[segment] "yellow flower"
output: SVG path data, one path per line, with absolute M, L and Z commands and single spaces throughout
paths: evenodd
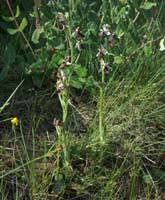
M 18 126 L 19 122 L 18 118 L 17 117 L 13 117 L 11 120 L 12 125 Z

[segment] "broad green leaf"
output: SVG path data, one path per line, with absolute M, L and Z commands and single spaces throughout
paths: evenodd
M 115 56 L 114 59 L 114 63 L 117 64 L 122 64 L 123 62 L 123 58 L 120 56 Z
M 49 64 L 51 65 L 49 66 L 53 65 L 56 66 L 62 64 L 63 60 L 64 61 L 61 55 L 59 54 L 53 54 L 53 55 Z
M 11 35 L 17 34 L 16 33 L 20 30 L 16 29 L 9 29 L 11 28 L 7 29 L 7 32 Z
M 161 39 L 160 44 L 159 42 L 160 49 L 158 50 L 163 51 L 165 50 L 165 39 L 163 39 L 165 38 Z
M 86 79 L 85 86 L 90 88 L 97 85 L 93 77 L 94 76 L 90 76 Z
M 87 69 L 86 68 L 81 66 L 82 65 L 76 65 L 74 68 L 74 72 L 80 77 L 85 77 L 87 73 Z
M 57 194 L 58 194 L 64 191 L 66 187 L 66 184 L 62 175 L 59 174 L 59 175 L 55 177 L 55 180 L 53 185 L 52 186 L 52 191 Z
M 23 31 L 24 29 L 28 24 L 27 20 L 25 19 L 27 18 L 23 18 L 19 27 L 19 31 Z
M 39 43 L 39 38 L 42 31 L 40 30 L 42 29 L 35 29 L 32 35 L 31 41 L 35 44 Z
M 65 48 L 64 44 L 61 44 L 57 46 L 54 48 L 57 50 L 64 50 Z
M 85 84 L 87 80 L 86 78 L 79 77 L 78 79 L 81 83 Z
M 157 6 L 157 4 L 152 2 L 143 2 L 145 3 L 141 6 L 139 7 L 146 10 L 152 9 L 150 8 Z
M 36 75 L 32 75 L 32 80 L 35 86 L 38 86 L 36 87 L 41 88 L 42 84 L 43 84 L 43 80 L 42 79 L 39 75 L 35 74 Z
M 42 61 L 38 61 L 30 65 L 29 69 L 31 70 L 29 71 L 39 71 L 37 70 L 41 69 L 42 63 Z
M 71 81 L 70 82 L 71 86 L 78 89 L 82 89 L 83 87 L 83 83 L 78 80 L 77 77 L 72 77 Z

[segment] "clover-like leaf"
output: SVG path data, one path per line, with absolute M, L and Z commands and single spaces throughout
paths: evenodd
M 9 29 L 11 28 L 7 29 L 7 32 L 11 35 L 17 34 L 16 33 L 20 30 L 16 29 Z
M 85 77 L 87 73 L 87 69 L 86 68 L 81 66 L 82 65 L 78 65 L 74 66 L 74 72 L 80 77 Z
M 143 2 L 145 3 L 141 6 L 139 7 L 145 10 L 149 10 L 154 7 L 158 5 L 157 4 L 152 2 Z
M 20 31 L 20 32 L 24 30 L 24 29 L 28 24 L 27 20 L 25 19 L 27 18 L 23 18 L 20 25 L 18 30 Z

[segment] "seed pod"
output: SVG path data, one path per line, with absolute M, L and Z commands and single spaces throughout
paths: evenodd
M 50 55 L 52 56 L 55 52 L 55 48 L 53 47 L 51 47 L 50 50 Z

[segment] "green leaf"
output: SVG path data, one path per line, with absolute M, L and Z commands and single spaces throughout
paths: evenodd
M 32 80 L 35 86 L 38 86 L 36 87 L 41 88 L 43 83 L 43 81 L 41 77 L 42 76 L 40 76 L 36 74 L 35 73 L 32 77 Z
M 17 29 L 7 29 L 7 32 L 11 35 L 17 34 L 16 33 L 20 30 Z
M 82 89 L 83 87 L 83 83 L 76 78 L 78 77 L 72 77 L 71 82 L 70 81 L 71 86 L 78 89 Z
M 85 86 L 88 88 L 89 87 L 90 88 L 96 86 L 96 83 L 93 77 L 94 76 L 89 76 L 87 80 L 86 78 Z
M 20 13 L 20 9 L 18 5 L 17 5 L 16 9 L 16 13 L 15 18 L 19 17 Z
M 64 44 L 59 44 L 61 45 L 55 46 L 56 51 L 57 50 L 64 50 L 65 48 Z
M 58 54 L 54 54 L 51 59 L 51 60 L 48 65 L 49 70 L 50 69 L 54 69 L 55 68 L 63 62 L 62 57 L 62 56 Z
M 86 68 L 81 66 L 82 65 L 78 65 L 74 66 L 74 72 L 80 77 L 85 77 L 87 73 L 87 69 Z
M 40 60 L 36 62 L 31 64 L 29 68 L 28 74 L 30 74 L 32 72 L 36 72 L 40 70 L 42 66 L 42 60 L 41 62 Z
M 64 191 L 66 187 L 66 184 L 64 179 L 62 175 L 59 174 L 59 175 L 55 177 L 55 181 L 53 185 L 52 186 L 52 191 L 57 194 L 58 194 Z
M 4 50 L 3 58 L 3 62 L 7 65 L 10 65 L 14 63 L 15 62 L 15 58 L 16 56 L 15 50 L 12 44 L 8 44 L 8 46 L 7 44 Z
M 14 21 L 14 17 L 8 17 L 2 16 L 2 19 L 6 21 L 6 22 L 10 22 Z
M 114 59 L 114 63 L 117 64 L 122 64 L 124 61 L 122 57 L 120 56 L 115 56 Z
M 151 184 L 152 182 L 152 177 L 149 175 L 145 175 L 144 174 L 143 179 L 146 184 Z
M 0 73 L 0 81 L 4 80 L 6 77 L 10 68 L 10 65 L 14 63 L 15 62 L 15 58 L 16 56 L 14 46 L 13 48 L 12 43 L 11 45 L 10 43 L 6 45 L 4 51 L 2 58 L 4 64 L 5 64 L 3 68 Z
M 8 17 L 2 16 L 2 17 L 5 21 L 10 22 L 14 21 L 15 18 L 19 17 L 20 13 L 20 10 L 18 4 L 16 8 L 16 13 L 15 17 Z
M 32 35 L 31 41 L 35 44 L 39 43 L 39 38 L 42 31 L 41 29 L 35 29 Z
M 146 57 L 150 57 L 152 53 L 152 48 L 150 44 L 149 46 L 145 46 L 144 49 L 144 53 Z
M 143 2 L 145 3 L 141 6 L 139 7 L 145 10 L 148 10 L 152 8 L 153 7 L 157 6 L 157 4 L 152 2 Z
M 25 19 L 27 18 L 23 18 L 20 25 L 18 30 L 20 31 L 20 32 L 24 30 L 24 29 L 28 24 L 27 20 Z
M 10 65 L 5 65 L 7 66 L 4 66 L 0 73 L 0 81 L 3 81 L 6 77 L 8 73 L 10 67 L 8 66 Z
M 121 24 L 119 23 L 116 29 L 115 33 L 118 38 L 121 38 L 124 34 L 124 32 L 121 27 Z
M 160 49 L 158 50 L 163 51 L 165 50 L 165 39 L 163 39 L 165 38 L 161 39 L 160 44 L 159 42 Z

